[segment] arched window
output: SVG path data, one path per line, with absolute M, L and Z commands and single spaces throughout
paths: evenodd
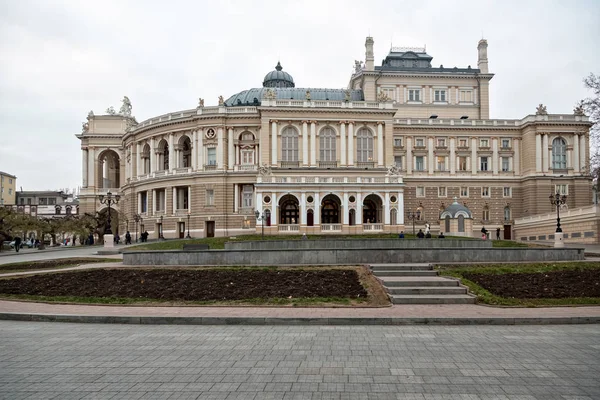
M 566 158 L 566 143 L 564 139 L 560 138 L 555 138 L 552 143 L 552 169 L 567 169 Z
M 322 129 L 320 133 L 319 146 L 320 144 L 320 161 L 331 162 L 336 162 L 336 135 L 334 129 L 327 127 Z
M 241 137 L 241 140 L 244 141 L 253 141 L 254 139 L 254 135 L 250 132 L 244 132 Z
M 505 221 L 509 221 L 511 218 L 511 211 L 509 206 L 506 206 L 504 209 L 504 219 Z
M 371 131 L 366 128 L 361 128 L 357 134 L 357 162 L 373 162 L 373 135 Z
M 282 161 L 288 161 L 297 162 L 298 160 L 298 133 L 296 129 L 292 127 L 286 127 L 282 133 Z
M 168 145 L 165 140 L 161 149 L 162 165 L 161 164 L 162 170 L 169 170 L 169 150 L 170 150 Z
M 143 174 L 148 174 L 151 172 L 150 169 L 150 147 L 147 143 L 145 145 L 142 152 L 143 166 Z
M 191 141 L 187 138 L 186 138 L 182 146 L 182 162 L 181 167 L 186 168 L 192 167 L 191 166 Z
M 394 207 L 390 212 L 390 225 L 397 225 L 397 211 Z
M 422 206 L 421 206 L 417 208 L 416 213 L 416 220 L 420 221 L 424 219 L 424 210 Z
M 489 219 L 489 208 L 487 205 L 485 207 L 484 205 L 482 218 L 484 221 L 488 221 Z
M 458 218 L 458 232 L 465 232 L 465 228 L 464 217 L 463 215 L 459 215 Z

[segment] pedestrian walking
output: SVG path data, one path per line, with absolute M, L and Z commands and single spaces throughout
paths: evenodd
M 15 251 L 18 252 L 19 252 L 21 245 L 22 240 L 21 239 L 20 237 L 16 237 L 14 241 L 15 243 Z
M 127 231 L 125 237 L 125 242 L 126 246 L 127 244 L 131 244 L 131 235 L 129 231 Z
M 500 240 L 500 227 L 498 227 L 496 231 L 496 240 Z

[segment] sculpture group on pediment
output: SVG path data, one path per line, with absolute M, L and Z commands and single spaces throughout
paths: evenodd
M 388 166 L 387 171 L 387 175 L 390 176 L 395 176 L 400 175 L 401 170 L 400 167 L 399 167 L 395 165 L 390 165 L 392 166 Z
M 310 90 L 307 90 L 305 94 L 305 98 L 307 101 L 311 101 L 311 95 Z
M 585 114 L 583 107 L 584 106 L 580 103 L 579 103 L 573 108 L 574 115 L 579 116 L 584 116 Z
M 268 89 L 267 89 L 264 97 L 265 99 L 272 100 L 276 99 L 276 91 L 270 88 Z
M 127 96 L 124 96 L 123 100 L 122 101 L 122 105 L 119 111 L 119 114 L 122 115 L 127 116 L 131 116 L 132 109 L 132 105 L 131 102 Z
M 89 121 L 90 119 L 94 117 L 94 115 L 93 110 L 90 110 L 87 116 L 87 120 Z
M 547 109 L 546 106 L 541 103 L 540 103 L 538 107 L 536 109 L 536 115 L 548 115 Z
M 116 113 L 116 112 L 113 106 L 111 106 L 107 108 L 105 112 L 109 115 L 115 115 Z
M 357 73 L 361 71 L 362 69 L 362 62 L 358 60 L 355 60 L 355 73 Z
M 382 90 L 381 89 L 378 93 L 377 100 L 380 102 L 384 102 L 389 101 L 391 100 L 387 93 Z
M 89 131 L 89 123 L 87 122 L 82 122 L 82 133 L 85 133 Z
M 221 94 L 218 98 L 218 105 L 220 106 L 224 106 L 224 99 L 222 95 Z
M 258 167 L 258 171 L 260 175 L 264 176 L 272 174 L 271 173 L 271 167 L 265 163 L 264 163 Z
M 347 89 L 344 91 L 345 101 L 348 102 L 349 102 L 351 97 L 351 93 L 349 89 Z
M 198 108 L 203 108 L 204 106 L 204 100 L 203 98 L 199 98 L 199 101 L 197 109 Z

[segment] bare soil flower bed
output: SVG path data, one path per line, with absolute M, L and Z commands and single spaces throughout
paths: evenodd
M 367 292 L 361 283 L 356 269 L 326 269 L 246 268 L 192 269 L 175 268 L 171 269 L 103 269 L 45 274 L 0 280 L 0 295 L 22 295 L 56 297 L 143 299 L 155 300 L 165 302 L 194 302 L 231 301 L 253 299 L 341 298 L 350 299 L 366 299 Z
M 66 258 L 62 259 L 56 259 L 40 261 L 35 261 L 15 263 L 0 265 L 0 273 L 15 271 L 40 270 L 47 269 L 52 269 L 85 264 L 105 262 L 122 261 L 118 259 L 94 258 Z
M 508 298 L 529 299 L 540 299 L 544 298 L 553 299 L 580 297 L 600 297 L 600 271 L 596 269 L 585 269 L 581 270 L 549 271 L 548 272 L 528 273 L 487 274 L 463 273 L 463 277 L 481 286 L 495 295 Z

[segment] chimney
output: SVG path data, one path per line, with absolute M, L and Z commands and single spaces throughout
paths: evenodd
M 365 61 L 365 70 L 368 71 L 373 71 L 374 69 L 374 57 L 373 46 L 374 42 L 372 36 L 371 38 L 370 36 L 366 38 L 365 46 L 366 50 L 365 55 L 366 60 Z
M 477 49 L 478 47 L 478 68 L 480 69 L 481 73 L 488 73 L 488 61 L 487 52 L 488 44 L 486 40 L 485 39 L 481 39 L 478 44 Z

